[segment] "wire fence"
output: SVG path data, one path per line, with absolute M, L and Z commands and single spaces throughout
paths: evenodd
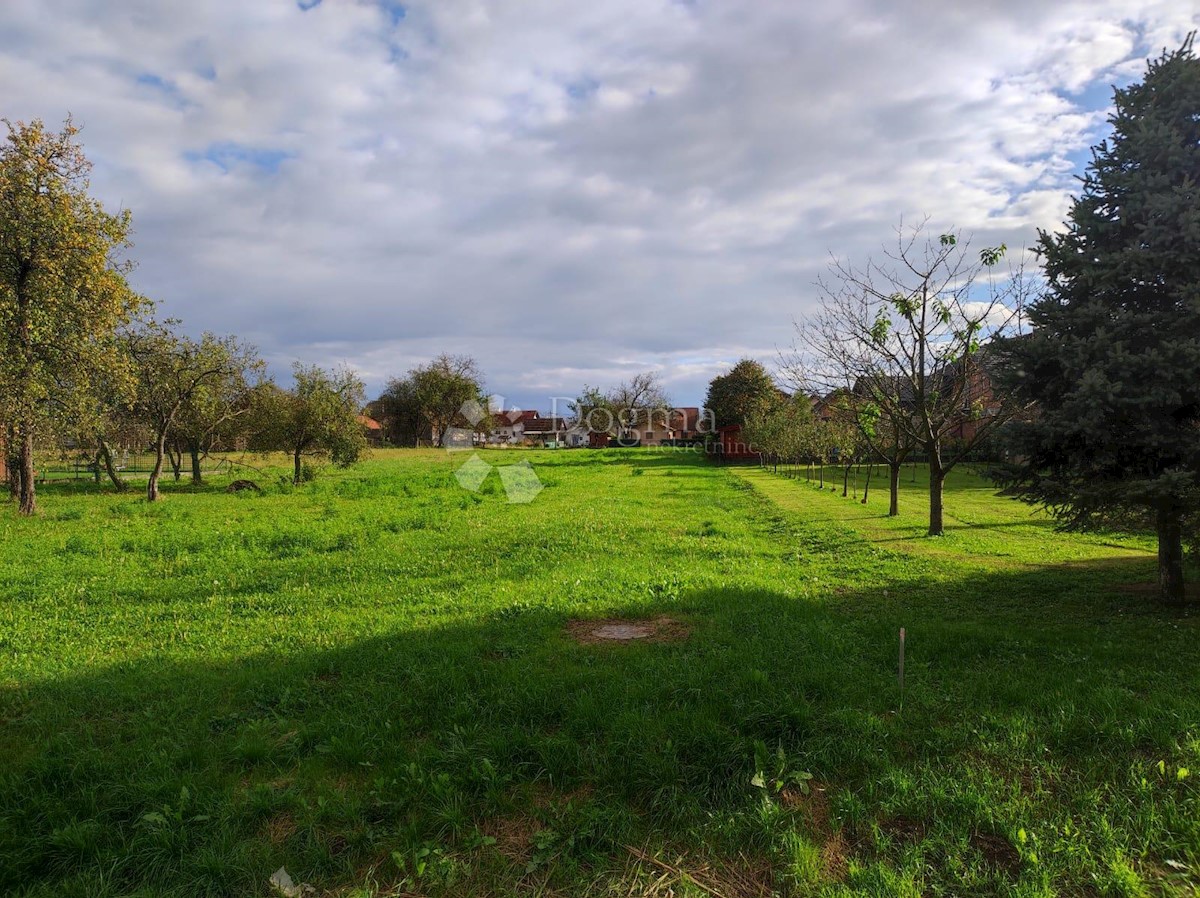
M 42 458 L 36 468 L 36 478 L 43 483 L 104 479 L 108 476 L 102 462 L 97 468 L 97 460 L 93 454 L 65 457 Z M 114 470 L 124 479 L 149 478 L 155 463 L 155 453 L 123 450 L 113 450 L 112 457 Z M 201 461 L 202 474 L 214 474 L 229 469 L 230 463 L 227 458 L 206 456 Z M 191 478 L 191 461 L 189 456 L 185 456 L 180 470 L 181 476 Z M 169 458 L 164 460 L 163 476 L 174 478 L 174 469 Z

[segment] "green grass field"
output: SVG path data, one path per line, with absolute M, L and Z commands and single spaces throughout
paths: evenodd
M 223 493 L 228 476 L 196 491 L 169 483 L 158 505 L 79 482 L 45 487 L 35 520 L 0 510 L 0 893 L 27 896 L 267 895 L 276 868 L 331 895 L 989 895 L 1186 895 L 1200 882 L 1200 635 L 1196 618 L 1162 610 L 1123 586 L 1153 579 L 1153 546 L 1139 537 L 1059 535 L 1046 520 L 965 473 L 950 478 L 946 537 L 924 537 L 922 484 L 903 481 L 901 518 L 886 519 L 886 477 L 876 477 L 868 506 L 800 479 L 650 452 L 485 452 L 487 462 L 532 461 L 546 489 L 529 505 L 509 504 L 494 472 L 476 495 L 453 479 L 461 455 L 385 451 L 353 470 L 330 470 L 298 489 L 272 484 L 264 495 Z M 575 620 L 671 617 L 670 639 L 629 644 L 581 644 Z M 898 630 L 907 628 L 907 682 L 902 696 L 897 681 Z

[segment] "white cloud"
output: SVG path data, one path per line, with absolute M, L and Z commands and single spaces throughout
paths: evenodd
M 643 367 L 660 367 L 678 401 L 698 402 L 708 376 L 739 355 L 790 343 L 790 321 L 803 312 L 828 253 L 861 258 L 885 241 L 901 215 L 974 230 L 985 240 L 1019 246 L 1060 220 L 1080 152 L 1100 135 L 1109 80 L 1137 77 L 1142 57 L 1178 41 L 1196 19 L 1184 0 L 949 5 L 860 1 L 812 8 L 785 0 L 753 3 L 622 0 L 586 5 L 543 0 L 514 4 L 428 0 L 405 5 L 327 0 L 305 13 L 291 0 L 210 0 L 182 5 L 139 0 L 9 0 L 0 11 L 0 74 L 9 118 L 78 118 L 102 198 L 134 210 L 138 286 L 192 326 L 234 332 L 257 340 L 274 363 L 348 360 L 376 385 L 438 351 L 471 352 L 485 364 L 491 387 L 526 405 Z

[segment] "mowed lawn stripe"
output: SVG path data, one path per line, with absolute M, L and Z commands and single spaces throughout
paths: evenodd
M 858 471 L 853 488 L 857 495 L 843 498 L 841 470 L 827 467 L 824 491 L 819 488 L 817 476 L 801 468 L 784 475 L 749 466 L 728 469 L 784 510 L 843 523 L 873 543 L 906 554 L 920 554 L 952 563 L 955 569 L 974 566 L 984 569 L 1041 566 L 1054 563 L 1125 560 L 1153 565 L 1155 549 L 1151 537 L 1116 533 L 1064 534 L 1056 531 L 1056 523 L 1040 510 L 1018 501 L 998 495 L 995 485 L 973 471 L 957 469 L 948 478 L 945 506 L 946 533 L 937 539 L 926 536 L 928 515 L 927 470 L 906 466 L 900 485 L 900 515 L 888 518 L 887 468 L 876 468 L 865 505 L 860 500 L 866 476 Z M 1135 576 L 1143 575 L 1142 566 L 1134 564 Z

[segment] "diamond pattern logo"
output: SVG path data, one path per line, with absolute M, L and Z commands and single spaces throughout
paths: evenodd
M 480 403 L 474 400 L 469 400 L 461 406 L 459 412 L 462 417 L 470 423 L 472 427 L 476 426 L 487 414 L 487 412 Z
M 544 487 L 529 461 L 524 461 L 518 464 L 499 467 L 499 474 L 510 503 L 525 504 L 532 502 Z
M 474 447 L 474 432 L 470 429 L 458 427 L 449 427 L 446 432 L 443 442 L 446 449 L 451 452 L 464 451 L 471 451 Z
M 479 491 L 484 481 L 492 471 L 493 466 L 483 461 L 477 454 L 473 454 L 464 464 L 457 469 L 454 476 L 462 487 L 472 492 Z
M 509 504 L 526 504 L 532 502 L 544 488 L 533 466 L 527 461 L 508 465 L 494 466 L 483 460 L 478 453 L 472 452 L 471 456 L 455 472 L 455 478 L 464 489 L 474 492 L 480 491 L 484 483 L 493 470 L 497 470 Z M 474 447 L 474 429 L 488 414 L 478 402 L 468 400 L 460 409 L 460 416 L 472 425 L 470 429 L 462 427 L 451 427 L 446 432 L 444 444 L 448 452 L 471 451 Z

